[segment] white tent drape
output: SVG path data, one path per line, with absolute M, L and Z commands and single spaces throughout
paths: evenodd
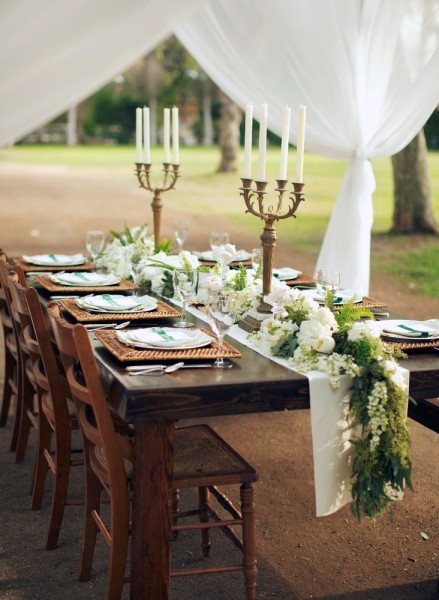
M 370 157 L 391 155 L 404 147 L 422 127 L 439 100 L 439 0 L 239 0 L 8 0 L 0 3 L 0 147 L 14 142 L 85 98 L 151 49 L 169 33 L 174 30 L 210 76 L 240 105 L 269 103 L 269 128 L 280 134 L 283 105 L 307 105 L 306 149 L 319 154 L 351 159 L 320 253 L 319 266 L 342 272 L 342 284 L 364 294 L 368 292 L 369 274 L 370 232 L 373 220 L 372 199 L 375 182 L 369 161 Z M 293 109 L 292 142 L 296 135 L 296 115 Z M 312 189 L 307 189 L 307 197 L 312 203 Z
M 307 104 L 306 149 L 329 157 L 349 158 L 351 162 L 339 193 L 318 261 L 320 267 L 341 271 L 342 284 L 364 294 L 368 292 L 369 282 L 370 233 L 373 219 L 372 196 L 375 185 L 374 175 L 368 158 L 393 154 L 403 148 L 421 129 L 439 101 L 439 2 L 435 0 L 330 0 L 305 2 L 301 0 L 212 0 L 175 29 L 180 39 L 216 83 L 241 106 L 266 102 L 269 106 L 269 129 L 281 134 L 282 106 Z M 293 119 L 291 142 L 295 140 L 297 124 Z M 307 197 L 312 203 L 312 190 L 307 189 Z
M 173 27 L 205 0 L 3 0 L 0 5 L 0 147 L 12 144 L 84 99 L 153 48 L 172 31 Z

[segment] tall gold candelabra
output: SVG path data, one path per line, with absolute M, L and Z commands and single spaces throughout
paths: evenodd
M 275 190 L 277 193 L 277 201 L 276 205 L 268 205 L 266 210 L 264 206 L 264 198 L 267 193 L 267 182 L 261 181 L 255 181 L 256 189 L 252 189 L 253 179 L 242 178 L 241 194 L 244 198 L 247 209 L 245 212 L 250 213 L 262 219 L 265 223 L 263 231 L 260 238 L 263 250 L 263 300 L 258 308 L 258 312 L 265 313 L 270 313 L 272 307 L 264 299 L 264 297 L 270 293 L 271 289 L 274 250 L 277 238 L 275 224 L 277 221 L 291 217 L 295 217 L 295 213 L 300 203 L 304 198 L 303 190 L 304 184 L 293 182 L 293 190 L 287 190 L 288 180 L 283 180 L 277 179 L 277 187 Z M 289 195 L 289 203 L 283 212 L 284 196 Z
M 155 246 L 160 242 L 161 230 L 161 216 L 163 204 L 162 201 L 162 194 L 174 188 L 179 175 L 179 164 L 163 163 L 163 177 L 161 187 L 152 181 L 151 164 L 145 163 L 141 163 L 135 162 L 136 174 L 141 188 L 153 192 L 153 199 L 151 205 L 153 213 L 154 235 Z

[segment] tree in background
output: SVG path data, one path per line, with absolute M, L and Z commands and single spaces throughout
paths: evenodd
M 239 153 L 240 143 L 240 125 L 242 114 L 241 109 L 225 94 L 221 92 L 220 97 L 221 106 L 220 113 L 220 127 L 219 144 L 221 152 L 221 160 L 218 168 L 218 172 L 235 172 L 237 169 L 237 161 Z
M 427 147 L 424 132 L 422 129 L 409 144 L 403 150 L 392 156 L 394 191 L 394 206 L 393 223 L 391 231 L 395 233 L 418 233 L 439 234 L 438 226 L 434 216 L 431 183 L 427 155 Z

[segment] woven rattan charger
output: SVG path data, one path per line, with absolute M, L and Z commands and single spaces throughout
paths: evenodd
M 166 350 L 153 348 L 151 349 L 135 348 L 124 344 L 117 338 L 117 332 L 113 330 L 98 330 L 93 333 L 107 350 L 121 362 L 136 362 L 155 361 L 178 360 L 213 360 L 217 358 L 218 354 L 218 344 L 216 339 L 208 329 L 202 328 L 196 328 L 210 336 L 212 340 L 210 345 L 199 348 L 171 349 Z M 237 359 L 241 358 L 241 353 L 226 341 L 223 341 L 222 352 L 222 357 L 230 359 Z
M 77 306 L 75 299 L 65 299 L 60 301 L 61 306 L 80 323 L 93 323 L 110 321 L 113 322 L 130 320 L 135 321 L 156 320 L 164 318 L 175 318 L 180 317 L 180 313 L 177 309 L 158 299 L 157 300 L 157 308 L 151 311 L 133 312 L 90 312 Z

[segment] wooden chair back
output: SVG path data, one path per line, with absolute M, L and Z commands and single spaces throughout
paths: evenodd
M 76 406 L 84 447 L 84 459 L 86 470 L 86 517 L 80 576 L 80 580 L 89 580 L 92 565 L 97 531 L 101 532 L 110 549 L 110 560 L 107 599 L 119 598 L 122 592 L 128 547 L 129 531 L 129 499 L 127 475 L 124 458 L 132 461 L 133 451 L 131 443 L 127 437 L 116 432 L 111 414 L 103 389 L 88 332 L 82 325 L 71 325 L 64 320 L 58 305 L 51 302 L 48 306 L 48 315 L 64 366 L 72 397 Z M 101 494 L 101 487 L 105 489 L 110 499 L 110 523 L 108 527 L 100 516 Z
M 4 381 L 0 412 L 0 427 L 6 426 L 11 408 L 16 400 L 18 383 L 18 354 L 16 338 L 14 326 L 10 311 L 10 297 L 6 295 L 9 293 L 8 286 L 8 282 L 3 284 L 3 277 L 7 277 L 8 270 L 12 268 L 9 264 L 7 255 L 0 248 L 0 322 L 3 334 L 4 356 Z

